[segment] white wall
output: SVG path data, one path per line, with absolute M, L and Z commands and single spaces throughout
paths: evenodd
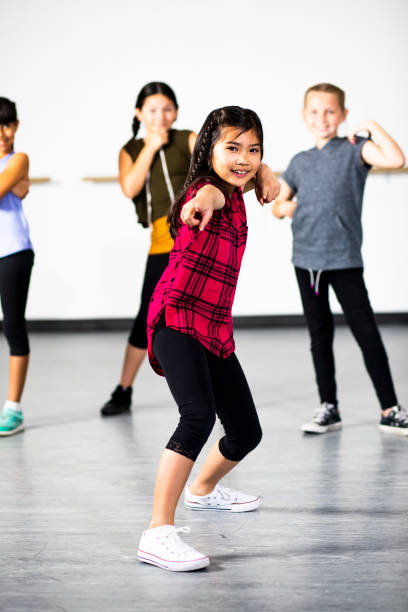
M 3 52 L 1 66 L 1 94 L 17 101 L 21 122 L 16 148 L 30 153 L 32 176 L 51 176 L 52 184 L 33 186 L 24 204 L 37 254 L 28 309 L 29 318 L 96 318 L 133 316 L 136 311 L 149 237 L 136 223 L 133 206 L 114 184 L 98 185 L 81 182 L 85 175 L 116 175 L 118 150 L 130 136 L 133 107 L 138 90 L 149 80 L 164 80 L 175 88 L 181 106 L 177 127 L 198 130 L 208 112 L 219 105 L 236 104 L 252 107 L 260 114 L 265 130 L 265 161 L 278 170 L 284 168 L 294 153 L 313 144 L 300 119 L 303 91 L 314 82 L 331 81 L 346 89 L 350 126 L 363 119 L 376 118 L 408 151 L 406 37 L 408 5 L 404 0 L 318 0 L 252 1 L 208 0 L 200 3 L 187 0 L 140 2 L 133 0 L 70 0 L 14 0 L 1 8 Z M 368 177 L 364 216 L 366 277 L 374 307 L 379 311 L 408 311 L 406 263 L 408 259 L 408 175 Z M 250 235 L 235 304 L 235 314 L 300 313 L 300 304 L 290 262 L 291 238 L 289 222 L 276 220 L 249 195 L 247 199 Z

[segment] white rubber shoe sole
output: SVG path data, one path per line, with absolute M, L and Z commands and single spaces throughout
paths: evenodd
M 192 571 L 202 569 L 210 565 L 210 560 L 208 556 L 204 556 L 188 561 L 179 561 L 167 560 L 161 557 L 143 550 L 138 549 L 137 555 L 139 560 L 142 562 L 148 563 L 170 571 Z
M 0 436 L 11 436 L 23 431 L 24 431 L 24 424 L 21 424 L 16 428 L 10 431 L 0 431 Z
M 304 423 L 301 427 L 301 431 L 308 433 L 312 433 L 321 434 L 329 432 L 338 430 L 342 428 L 342 424 L 341 422 L 326 426 L 322 426 L 316 423 L 312 422 L 307 422 L 309 423 Z
M 246 512 L 255 510 L 259 507 L 260 503 L 260 496 L 258 498 L 250 502 L 236 503 L 229 505 L 220 507 L 220 506 L 201 505 L 187 499 L 185 501 L 185 506 L 193 510 L 198 511 L 219 511 L 226 512 L 224 511 L 235 512 Z
M 378 427 L 381 431 L 385 433 L 403 436 L 408 436 L 408 428 L 390 427 L 392 426 L 382 425 L 378 425 Z

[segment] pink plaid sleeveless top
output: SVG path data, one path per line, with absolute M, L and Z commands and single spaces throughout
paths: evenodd
M 235 349 L 231 311 L 247 236 L 246 212 L 241 188 L 236 188 L 220 211 L 215 211 L 212 218 L 202 232 L 183 224 L 180 228 L 170 255 L 169 263 L 156 287 L 150 302 L 147 325 L 149 362 L 157 374 L 164 375 L 162 370 L 152 351 L 152 341 L 155 328 L 164 311 L 166 326 L 194 337 L 210 351 L 223 359 L 228 357 Z M 211 181 L 204 180 L 190 189 L 186 197 L 186 202 L 193 198 L 199 189 Z

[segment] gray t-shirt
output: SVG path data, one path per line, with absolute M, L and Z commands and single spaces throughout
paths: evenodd
M 366 179 L 371 166 L 364 163 L 361 156 L 361 150 L 367 139 L 358 137 L 356 145 L 351 144 L 347 138 L 334 137 L 322 149 L 314 148 L 297 154 L 291 161 L 282 177 L 297 196 L 297 207 L 292 220 L 293 242 L 293 254 L 292 261 L 296 267 L 315 270 L 327 270 L 363 267 L 361 254 L 362 236 L 361 216 L 363 195 Z

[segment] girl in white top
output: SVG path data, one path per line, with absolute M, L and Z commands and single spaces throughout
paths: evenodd
M 25 309 L 34 254 L 29 234 L 28 225 L 23 213 L 21 201 L 28 192 L 29 183 L 28 178 L 29 160 L 26 153 L 14 153 L 14 138 L 19 125 L 15 104 L 6 98 L 0 97 L 0 293 L 3 316 L 3 327 L 10 351 L 8 398 L 0 415 L 0 436 L 12 435 L 24 429 L 24 421 L 20 403 L 27 373 L 29 358 L 29 345 L 25 321 Z

